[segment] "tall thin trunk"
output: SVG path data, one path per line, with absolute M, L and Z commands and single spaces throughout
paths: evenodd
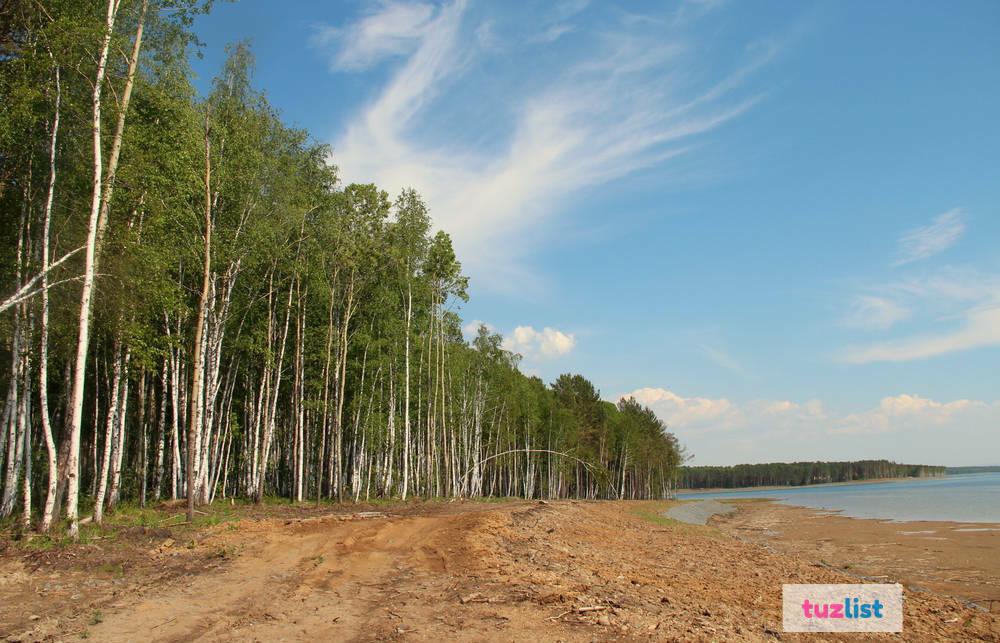
M 179 485 L 181 474 L 180 438 L 181 433 L 180 420 L 181 413 L 180 392 L 180 350 L 171 348 L 170 355 L 171 421 L 172 430 L 171 439 L 172 452 L 171 473 L 171 500 L 177 500 L 179 496 Z
M 412 314 L 412 287 L 408 282 L 407 289 L 407 302 L 404 347 L 404 431 L 402 500 L 406 500 L 409 486 L 410 440 L 410 344 Z
M 121 390 L 121 399 L 119 406 L 115 433 L 116 437 L 113 450 L 111 484 L 108 499 L 108 510 L 112 511 L 118 503 L 121 477 L 121 471 L 125 448 L 127 411 L 129 390 L 129 369 L 131 353 L 131 349 L 126 349 L 123 367 L 123 374 Z
M 116 429 L 119 410 L 123 365 L 120 340 L 116 340 L 114 348 L 113 378 L 109 395 L 109 407 L 106 422 L 105 438 L 95 499 L 93 520 L 95 524 L 101 524 L 103 520 L 104 506 L 112 457 L 112 450 L 116 440 L 115 428 Z M 95 422 L 95 445 L 97 440 Z
M 103 185 L 103 192 L 97 224 L 95 267 L 99 263 L 101 250 L 107 226 L 111 200 L 113 195 L 116 179 L 117 170 L 122 144 L 126 118 L 134 83 L 144 32 L 144 22 L 148 7 L 148 0 L 143 0 L 140 11 L 127 71 L 125 83 L 121 96 L 121 100 L 107 166 L 107 172 Z
M 79 462 L 86 370 L 90 339 L 91 310 L 95 278 L 98 221 L 100 216 L 103 177 L 101 99 L 109 51 L 120 0 L 108 0 L 104 37 L 99 56 L 92 97 L 93 178 L 91 206 L 85 255 L 85 265 L 82 284 L 76 359 L 72 397 L 72 412 L 69 420 L 70 432 L 70 450 L 68 472 L 68 490 L 67 517 L 69 521 L 69 534 L 76 541 L 79 537 L 79 518 L 78 513 L 79 491 Z
M 159 416 L 157 428 L 157 441 L 156 468 L 154 474 L 154 500 L 160 500 L 162 491 L 162 484 L 164 472 L 164 463 L 166 436 L 166 413 L 168 380 L 169 374 L 168 370 L 169 358 L 165 356 L 161 372 L 159 395 Z
M 39 529 L 43 533 L 47 532 L 52 524 L 58 485 L 58 476 L 57 453 L 50 420 L 48 398 L 48 328 L 49 306 L 48 283 L 50 228 L 56 178 L 56 158 L 58 134 L 60 121 L 61 92 L 60 71 L 58 65 L 55 69 L 55 105 L 50 139 L 49 160 L 49 182 L 43 219 L 41 258 L 42 278 L 39 362 L 39 384 L 40 416 L 48 460 L 48 482 L 45 505 Z
M 140 370 L 138 400 L 139 409 L 138 422 L 140 433 L 140 477 L 139 482 L 140 506 L 145 508 L 147 497 L 148 451 L 148 436 L 146 416 L 147 408 L 147 378 L 145 369 Z
M 327 434 L 329 427 L 329 402 L 330 372 L 333 338 L 334 329 L 333 314 L 335 300 L 332 286 L 329 295 L 326 351 L 323 377 L 324 383 L 323 393 L 322 430 L 320 448 L 317 461 L 317 506 L 320 502 L 322 495 L 322 483 L 327 444 Z
M 336 487 L 338 502 L 343 502 L 343 468 L 342 464 L 343 454 L 342 444 L 343 426 L 342 422 L 346 380 L 346 367 L 348 348 L 348 331 L 351 318 L 353 314 L 355 273 L 353 270 L 348 285 L 347 300 L 342 321 L 340 355 L 339 390 L 337 396 L 337 406 L 335 423 Z
M 206 312 L 211 284 L 211 250 L 212 228 L 211 173 L 211 145 L 208 113 L 206 113 L 204 131 L 204 197 L 204 253 L 203 280 L 194 338 L 194 355 L 192 360 L 193 378 L 190 399 L 190 416 L 188 428 L 187 477 L 187 521 L 193 523 L 197 491 L 195 485 L 199 455 L 198 451 L 203 411 L 203 382 L 204 368 L 203 337 Z

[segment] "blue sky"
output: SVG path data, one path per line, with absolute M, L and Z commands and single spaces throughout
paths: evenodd
M 925 3 L 676 1 L 672 2 L 277 2 L 247 0 L 219 5 L 196 25 L 205 56 L 193 62 L 203 88 L 219 68 L 226 43 L 249 38 L 257 57 L 256 82 L 288 121 L 330 144 L 344 181 L 376 182 L 393 193 L 409 185 L 424 194 L 437 224 L 451 233 L 473 286 L 462 317 L 489 323 L 524 357 L 523 370 L 551 381 L 561 372 L 583 372 L 610 401 L 629 394 L 652 406 L 693 453 L 695 464 L 882 457 L 939 464 L 1000 464 L 1000 37 L 1000 4 L 995 2 Z

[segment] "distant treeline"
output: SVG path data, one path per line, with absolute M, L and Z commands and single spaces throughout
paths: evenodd
M 900 477 L 932 477 L 945 475 L 947 469 L 942 466 L 900 464 L 884 460 L 866 460 L 841 462 L 810 462 L 747 464 L 729 466 L 681 467 L 679 488 L 729 488 L 763 486 L 798 486 L 802 485 Z
M 947 467 L 946 473 L 950 475 L 981 473 L 1000 472 L 1000 466 L 963 466 L 961 467 Z

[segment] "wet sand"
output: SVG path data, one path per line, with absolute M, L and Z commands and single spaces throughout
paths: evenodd
M 689 524 L 704 525 L 714 516 L 730 514 L 738 510 L 735 505 L 714 500 L 705 500 L 681 503 L 667 510 L 664 515 L 668 518 Z
M 740 510 L 732 515 L 713 518 L 711 523 L 743 540 L 756 543 L 779 552 L 803 557 L 847 574 L 878 582 L 900 582 L 911 591 L 926 590 L 974 602 L 1000 614 L 1000 524 L 933 521 L 896 522 L 881 520 L 851 518 L 824 511 L 757 500 L 733 500 Z

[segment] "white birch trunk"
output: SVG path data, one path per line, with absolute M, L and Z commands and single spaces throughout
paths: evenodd
M 114 350 L 113 377 L 109 399 L 109 407 L 106 421 L 105 438 L 100 466 L 99 479 L 96 490 L 93 520 L 95 524 L 103 524 L 104 503 L 108 482 L 113 446 L 115 442 L 115 432 L 119 407 L 122 370 L 122 360 L 120 343 L 116 342 Z
M 49 183 L 43 217 L 42 244 L 41 252 L 42 270 L 41 317 L 40 321 L 39 380 L 40 418 L 47 452 L 48 482 L 46 497 L 40 528 L 41 533 L 47 532 L 52 524 L 58 484 L 57 452 L 50 420 L 48 398 L 48 329 L 49 303 L 48 286 L 50 228 L 56 178 L 56 158 L 58 134 L 60 121 L 61 92 L 60 69 L 55 67 L 55 80 L 56 94 L 49 153 Z
M 100 213 L 103 177 L 101 100 L 107 61 L 120 0 L 108 0 L 106 20 L 103 41 L 100 51 L 92 97 L 93 176 L 91 206 L 85 255 L 85 264 L 81 297 L 76 357 L 73 382 L 71 415 L 69 419 L 70 451 L 67 472 L 68 481 L 67 516 L 69 520 L 69 534 L 76 541 L 79 536 L 79 464 L 85 379 L 90 339 L 91 307 L 94 287 L 98 221 Z

